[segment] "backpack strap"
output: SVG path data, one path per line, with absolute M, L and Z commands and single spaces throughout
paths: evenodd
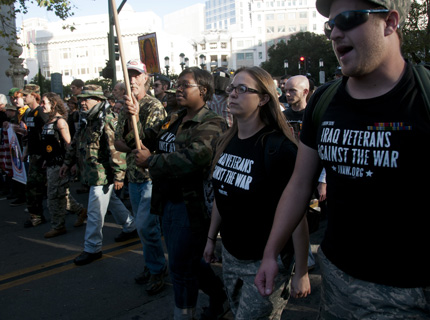
M 415 81 L 416 81 L 420 89 L 426 108 L 427 113 L 430 119 L 430 65 L 428 64 L 422 63 L 420 64 L 415 66 L 414 65 L 412 69 L 415 77 Z
M 342 81 L 342 78 L 339 78 L 331 83 L 325 90 L 320 97 L 317 102 L 312 114 L 312 122 L 315 128 L 317 128 L 320 126 L 322 117 L 324 113 L 325 113 L 327 109 L 329 104 L 333 98 L 336 92 Z
M 287 139 L 284 135 L 278 134 L 276 134 L 276 131 L 272 131 L 265 136 L 267 140 L 265 144 L 264 159 L 264 164 L 266 172 L 269 176 L 271 171 L 272 165 L 272 160 L 274 155 L 277 154 L 284 140 Z

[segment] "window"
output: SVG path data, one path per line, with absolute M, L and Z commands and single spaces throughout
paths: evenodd
M 274 20 L 275 19 L 274 14 L 266 14 L 266 20 L 271 21 L 269 20 Z
M 89 56 L 88 47 L 80 47 L 76 49 L 77 57 L 81 58 L 83 57 L 87 57 Z
M 89 68 L 81 67 L 83 68 L 78 68 L 78 74 L 81 75 L 89 74 Z
M 221 45 L 221 49 L 226 49 L 227 47 L 227 43 L 226 42 L 222 42 Z
M 261 61 L 263 58 L 263 53 L 262 52 L 258 52 L 258 57 Z
M 71 76 L 72 74 L 72 70 L 68 69 L 64 69 L 66 70 L 62 70 L 62 72 L 61 72 L 63 76 Z
M 300 12 L 299 15 L 300 18 L 307 18 L 307 12 Z
M 71 48 L 63 48 L 61 49 L 60 50 L 60 56 L 61 58 L 66 60 L 67 59 L 71 59 L 72 57 Z
M 286 32 L 285 31 L 285 26 L 278 26 L 278 30 L 276 30 L 280 33 Z
M 42 50 L 42 61 L 45 62 L 49 62 L 49 52 L 48 50 L 44 50 L 43 52 Z
M 277 14 L 277 20 L 280 21 L 284 21 L 285 19 L 285 14 L 281 13 L 279 14 Z
M 50 72 L 49 68 L 45 67 L 44 69 L 43 67 L 43 74 L 45 78 L 50 78 L 51 73 Z
M 95 56 L 101 57 L 105 57 L 106 55 L 106 49 L 105 45 L 96 45 L 98 46 L 94 46 L 94 50 Z
M 274 27 L 272 26 L 268 26 L 266 29 L 266 33 L 274 33 Z
M 236 59 L 239 60 L 253 60 L 253 54 L 252 52 L 250 53 L 237 53 L 236 55 Z
M 295 25 L 292 25 L 288 27 L 288 31 L 291 32 L 295 32 L 297 28 L 296 27 Z

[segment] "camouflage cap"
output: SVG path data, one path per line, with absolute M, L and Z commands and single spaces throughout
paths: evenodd
M 23 92 L 24 94 L 28 94 L 35 93 L 40 94 L 40 87 L 38 85 L 34 84 L 28 84 L 24 86 Z
M 99 85 L 89 84 L 84 86 L 82 92 L 76 97 L 81 98 L 86 98 L 93 97 L 98 98 L 102 100 L 106 100 L 107 98 L 108 97 L 104 96 L 103 90 L 101 86 Z
M 7 104 L 5 110 L 8 110 L 17 111 L 17 107 L 16 106 L 11 104 Z
M 403 25 L 408 15 L 410 9 L 411 1 L 409 0 L 365 0 L 368 2 L 381 6 L 390 10 L 395 10 L 399 12 L 399 26 Z M 333 0 L 316 0 L 316 7 L 319 13 L 325 17 L 329 17 L 331 4 L 332 4 Z

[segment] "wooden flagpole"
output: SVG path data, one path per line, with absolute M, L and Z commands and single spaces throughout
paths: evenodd
M 126 89 L 127 96 L 133 99 L 132 95 L 131 88 L 126 61 L 124 53 L 124 50 L 122 38 L 119 22 L 117 9 L 115 0 L 110 0 L 111 2 L 112 10 L 114 21 L 119 48 L 120 56 Z M 141 149 L 139 135 L 137 125 L 137 116 L 133 116 L 131 120 L 132 120 L 132 125 L 135 137 L 136 149 Z

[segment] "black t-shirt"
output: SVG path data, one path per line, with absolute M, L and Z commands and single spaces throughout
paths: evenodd
M 430 238 L 428 234 L 430 225 L 430 214 L 425 202 L 428 197 L 428 185 L 430 178 L 430 167 L 428 163 L 428 149 L 430 138 L 430 120 L 419 90 L 416 86 L 410 64 L 396 87 L 386 94 L 377 98 L 358 100 L 351 97 L 345 89 L 346 77 L 322 118 L 321 125 L 317 132 L 312 125 L 312 112 L 321 90 L 313 96 L 306 109 L 301 139 L 303 143 L 317 150 L 327 172 L 328 226 L 321 246 L 327 258 L 343 271 L 359 279 L 399 287 L 417 287 L 430 285 L 430 274 L 425 266 L 423 256 L 430 246 Z
M 294 111 L 291 107 L 287 107 L 283 112 L 284 115 L 290 124 L 293 128 L 296 139 L 298 139 L 301 133 L 303 120 L 305 109 L 303 109 L 299 111 Z
M 42 107 L 38 106 L 38 107 L 30 111 L 27 115 L 25 119 L 26 125 L 27 125 L 28 135 L 27 134 L 28 142 L 27 147 L 29 155 L 42 155 L 41 135 L 43 127 L 47 120 L 48 120 L 49 116 L 43 112 Z
M 273 131 L 266 126 L 251 138 L 240 140 L 237 135 L 233 137 L 221 156 L 213 172 L 213 184 L 217 207 L 222 218 L 221 233 L 223 244 L 230 254 L 239 259 L 246 260 L 258 260 L 262 258 L 265 245 L 269 236 L 279 198 L 291 175 L 294 167 L 297 150 L 296 146 L 290 141 L 285 139 L 278 151 L 270 161 L 270 172 L 268 172 L 265 162 L 264 153 L 265 149 L 262 140 L 265 135 L 264 142 L 268 141 L 266 133 Z

